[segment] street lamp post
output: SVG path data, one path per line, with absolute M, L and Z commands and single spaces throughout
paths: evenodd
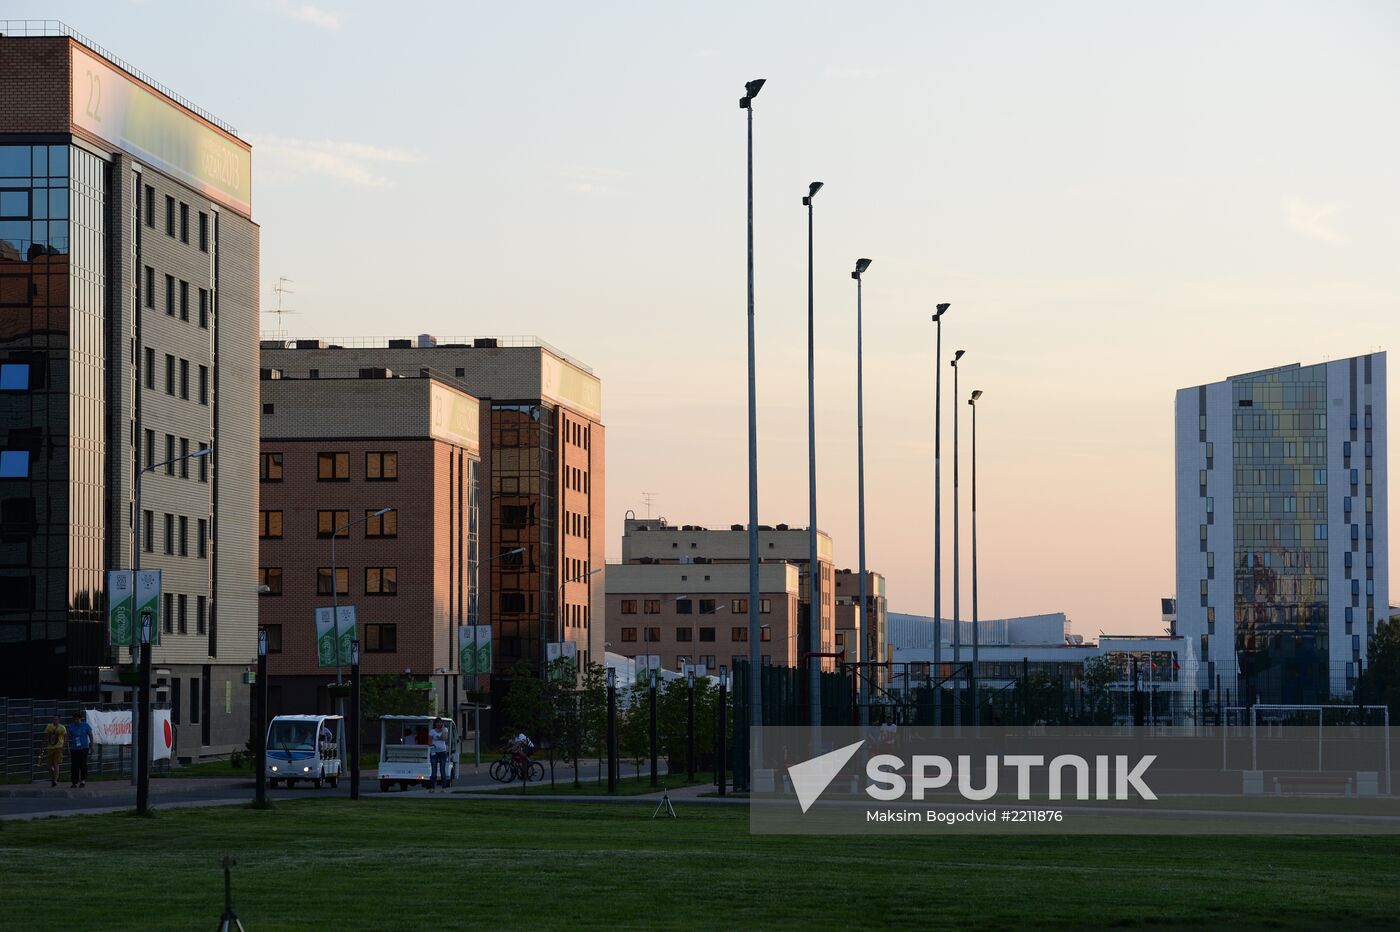
M 687 774 L 689 783 L 694 783 L 695 777 L 695 730 L 694 707 L 694 692 L 695 678 L 693 666 L 687 670 Z
M 256 758 L 255 765 L 257 769 L 255 799 L 258 807 L 266 806 L 266 754 L 267 710 L 267 629 L 258 628 L 256 681 L 254 690 L 256 715 L 254 731 Z
M 958 429 L 960 418 L 957 403 L 958 395 L 958 363 L 965 354 L 965 350 L 957 350 L 951 362 L 954 380 L 954 402 L 953 525 L 953 613 L 954 617 L 953 640 L 955 675 L 959 678 L 954 709 L 954 725 L 960 725 L 963 693 L 961 663 L 961 641 L 959 596 L 960 592 L 959 547 L 959 435 Z
M 657 690 L 658 670 L 653 668 L 649 670 L 649 733 L 650 755 L 650 785 L 654 786 L 658 785 L 658 761 L 657 700 Z
M 749 513 L 748 541 L 749 559 L 749 626 L 750 648 L 749 705 L 751 732 L 750 759 L 760 760 L 758 728 L 762 725 L 762 695 L 759 635 L 759 605 L 760 593 L 758 539 L 758 489 L 756 401 L 753 198 L 753 100 L 764 85 L 766 79 L 756 79 L 746 83 L 739 106 L 747 112 L 747 334 Z
M 336 552 L 337 539 L 342 531 L 347 533 L 351 527 L 363 523 L 375 517 L 381 517 L 393 509 L 385 507 L 354 520 L 334 529 L 331 538 L 330 586 L 332 598 L 332 616 L 336 655 L 336 685 L 342 685 L 342 670 L 340 660 L 340 635 L 338 607 L 338 586 Z
M 971 421 L 971 471 L 972 476 L 971 491 L 971 581 L 972 640 L 972 662 L 971 685 L 974 707 L 973 725 L 980 725 L 981 709 L 978 694 L 979 653 L 977 549 L 977 493 L 976 420 L 977 402 L 984 392 L 976 390 L 971 393 L 968 403 L 972 410 Z
M 598 573 L 602 572 L 603 567 L 598 567 L 577 576 L 561 581 L 558 590 L 558 598 L 556 602 L 556 629 L 553 633 L 546 630 L 545 616 L 541 612 L 540 629 L 541 652 L 540 659 L 540 674 L 542 680 L 547 678 L 548 655 L 547 648 L 550 633 L 558 639 L 563 628 L 563 620 L 565 588 L 569 584 L 585 580 Z
M 360 684 L 361 655 L 360 642 L 357 636 L 351 643 L 350 745 L 349 749 L 351 774 L 350 795 L 351 800 L 358 800 L 360 793 L 360 752 L 361 748 L 360 719 Z
M 936 305 L 936 313 L 931 317 L 936 326 L 935 393 L 935 477 L 934 508 L 935 512 L 934 547 L 934 665 L 936 689 L 934 694 L 935 712 L 935 721 L 941 725 L 941 705 L 942 687 L 940 682 L 941 674 L 941 358 L 941 321 L 950 306 L 947 302 Z
M 611 666 L 606 669 L 607 711 L 606 737 L 608 752 L 608 794 L 615 794 L 617 789 L 618 764 L 617 757 L 616 681 L 616 670 Z
M 865 500 L 864 491 L 863 418 L 862 277 L 873 261 L 867 258 L 862 258 L 857 261 L 852 277 L 857 283 L 857 435 L 858 457 L 858 540 L 859 562 L 858 595 L 858 626 L 860 647 L 858 660 L 867 664 L 871 661 L 872 647 L 866 610 Z M 869 685 L 870 667 L 863 671 L 857 666 L 860 683 L 860 725 L 869 725 Z
M 728 672 L 726 667 L 721 665 L 719 673 L 719 689 L 717 710 L 718 720 L 716 730 L 717 734 L 718 748 L 716 756 L 716 768 L 718 776 L 718 793 L 722 798 L 726 793 L 727 771 L 727 704 Z
M 150 726 L 151 656 L 157 635 L 153 619 L 144 616 L 139 620 L 140 646 L 137 713 L 134 718 L 137 740 L 136 778 L 137 782 L 137 814 L 146 815 L 149 810 L 149 791 L 151 744 Z M 133 581 L 140 570 L 141 541 L 140 535 L 144 517 L 142 509 L 142 478 L 148 472 L 180 461 L 205 457 L 214 452 L 211 446 L 196 451 L 146 466 L 138 470 L 134 479 L 133 564 Z
M 822 652 L 820 603 L 819 599 L 820 569 L 818 546 L 817 481 L 815 430 L 814 319 L 814 198 L 824 183 L 815 180 L 809 184 L 809 194 L 802 199 L 808 210 L 808 336 L 807 346 L 808 378 L 809 477 L 809 653 L 815 655 Z M 818 739 L 821 717 L 821 672 L 819 662 L 812 655 L 808 662 L 809 721 L 814 744 Z

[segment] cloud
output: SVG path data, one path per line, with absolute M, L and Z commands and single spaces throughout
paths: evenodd
M 1332 227 L 1332 220 L 1340 209 L 1340 205 L 1333 203 L 1320 206 L 1313 206 L 1294 198 L 1288 198 L 1285 202 L 1287 224 L 1294 232 L 1307 237 L 1331 243 L 1341 243 L 1345 241 L 1341 234 Z
M 327 31 L 338 31 L 342 24 L 340 14 L 308 3 L 293 3 L 288 0 L 279 0 L 277 7 L 282 14 L 291 18 Z
M 358 186 L 385 188 L 395 185 L 395 179 L 381 172 L 385 166 L 411 165 L 423 161 L 419 155 L 411 151 L 336 140 L 307 140 L 276 136 L 253 135 L 249 140 L 253 146 L 255 165 L 272 177 L 292 178 L 309 175 L 318 176 Z

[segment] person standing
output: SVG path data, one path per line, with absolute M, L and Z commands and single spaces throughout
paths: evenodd
M 85 719 L 85 713 L 81 710 L 73 712 L 72 723 L 68 727 L 68 741 L 70 753 L 70 777 L 73 788 L 84 787 L 88 773 L 87 762 L 92 742 L 92 729 Z
M 429 731 L 430 747 L 430 777 L 429 792 L 434 791 L 440 777 L 444 791 L 447 787 L 447 764 L 449 731 L 442 718 L 434 718 L 432 726 Z
M 67 730 L 62 723 L 60 715 L 55 713 L 50 724 L 46 727 L 44 732 L 46 743 L 46 761 L 51 780 L 51 787 L 56 787 L 64 749 L 67 742 Z

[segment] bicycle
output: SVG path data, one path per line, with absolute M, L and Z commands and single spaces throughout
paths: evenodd
M 524 782 L 542 782 L 545 777 L 545 770 L 543 764 L 537 761 L 532 761 L 527 758 L 523 764 L 519 763 L 511 752 L 505 752 L 500 759 L 492 763 L 489 773 L 492 779 L 501 783 Z

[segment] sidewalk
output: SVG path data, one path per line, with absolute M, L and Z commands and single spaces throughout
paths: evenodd
M 66 780 L 60 780 L 57 787 L 51 787 L 46 779 L 29 784 L 0 784 L 0 798 L 100 799 L 108 799 L 121 795 L 132 795 L 135 790 L 129 778 L 89 781 L 85 787 L 72 788 Z M 253 787 L 252 777 L 163 777 L 151 780 L 152 796 L 176 795 L 184 793 L 244 789 Z

